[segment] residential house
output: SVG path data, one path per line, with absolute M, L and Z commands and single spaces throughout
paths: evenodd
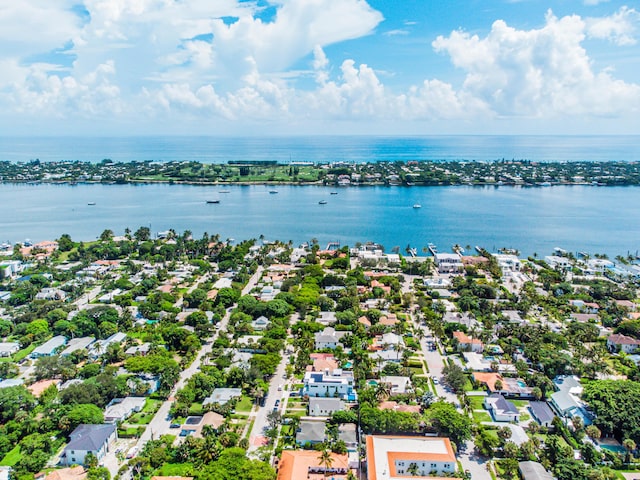
M 461 331 L 453 331 L 453 337 L 457 342 L 457 347 L 458 351 L 468 351 L 472 352 L 479 353 L 483 351 L 484 346 L 481 340 L 477 338 L 470 337 L 465 333 Z
M 417 478 L 432 478 L 434 473 L 438 476 L 450 475 L 455 472 L 457 465 L 456 457 L 449 439 L 442 437 L 428 437 L 369 435 L 366 439 L 367 480 L 390 479 L 404 477 Z M 417 475 L 412 471 L 415 467 Z
M 485 398 L 483 403 L 485 408 L 489 411 L 496 422 L 519 422 L 519 411 L 513 403 L 507 400 L 499 393 L 493 393 Z
M 532 388 L 527 386 L 523 379 L 519 378 L 503 377 L 501 374 L 492 372 L 475 372 L 471 375 L 475 381 L 486 386 L 490 393 L 499 393 L 505 397 L 516 398 L 533 398 Z
M 16 353 L 20 350 L 20 346 L 19 343 L 15 342 L 0 342 L 0 357 L 8 357 Z
M 529 404 L 529 409 L 535 421 L 540 425 L 548 428 L 552 426 L 553 420 L 556 416 L 553 411 L 545 401 L 531 401 Z
M 35 359 L 41 357 L 54 355 L 56 352 L 58 350 L 67 343 L 67 339 L 63 336 L 55 336 L 45 343 L 34 349 L 30 354 L 31 358 Z
M 119 344 L 123 343 L 127 336 L 125 333 L 119 332 L 110 336 L 106 339 L 98 340 L 92 344 L 91 348 L 89 351 L 89 358 L 96 359 L 105 353 L 110 345 L 115 344 Z
M 72 467 L 57 469 L 53 470 L 47 473 L 43 472 L 37 473 L 35 476 L 35 480 L 86 480 L 88 473 L 84 466 L 76 466 Z
M 70 435 L 70 440 L 68 444 L 65 448 L 60 458 L 60 463 L 64 465 L 84 464 L 86 456 L 91 453 L 97 458 L 99 462 L 103 459 L 117 438 L 117 426 L 114 424 L 102 424 L 96 425 L 80 424 Z
M 269 326 L 270 322 L 268 318 L 264 316 L 260 316 L 255 320 L 251 323 L 253 330 L 258 331 L 264 331 Z
M 333 480 L 345 480 L 350 470 L 348 456 L 346 455 L 331 453 L 331 466 L 327 468 L 320 461 L 320 455 L 318 451 L 312 450 L 283 450 L 278 465 L 277 480 L 325 480 L 328 474 Z
M 134 345 L 130 347 L 125 350 L 125 354 L 128 355 L 139 355 L 144 356 L 148 354 L 151 348 L 151 343 L 147 342 L 144 343 L 135 345 Z
M 551 406 L 560 417 L 570 420 L 576 417 L 580 417 L 586 427 L 592 423 L 591 415 L 587 411 L 584 404 L 580 398 L 583 388 L 579 380 L 576 376 L 566 376 L 558 376 L 552 380 L 557 391 L 551 395 Z
M 42 289 L 36 294 L 35 299 L 40 300 L 64 301 L 66 298 L 66 292 L 60 289 L 56 288 L 47 288 Z
M 357 428 L 356 424 L 352 423 L 348 423 L 339 425 L 338 430 L 338 439 L 344 441 L 348 451 L 351 452 L 356 452 L 358 449 L 358 443 Z
M 607 339 L 607 348 L 612 352 L 623 352 L 627 354 L 632 354 L 636 353 L 640 345 L 640 340 L 621 334 L 611 334 Z
M 115 398 L 106 406 L 104 414 L 104 419 L 105 423 L 113 423 L 122 422 L 134 413 L 139 412 L 144 408 L 146 401 L 146 397 L 126 397 L 124 398 Z
M 584 302 L 583 300 L 575 299 L 569 301 L 569 304 L 579 309 L 580 312 L 585 313 L 598 314 L 600 307 L 598 303 L 592 302 Z
M 518 464 L 519 470 L 523 480 L 555 480 L 555 477 L 549 472 L 545 469 L 543 465 L 538 462 L 532 461 L 519 461 Z
M 23 385 L 25 381 L 21 378 L 15 378 L 13 379 L 5 379 L 1 381 L 0 382 L 0 389 L 13 387 Z
M 220 428 L 225 423 L 225 418 L 221 415 L 215 412 L 208 412 L 201 416 L 190 416 L 186 418 L 185 422 L 182 426 L 180 436 L 186 436 L 190 435 L 198 438 L 202 438 L 202 431 L 206 425 L 216 429 Z
M 458 273 L 464 271 L 464 265 L 462 262 L 462 258 L 459 254 L 449 253 L 436 253 L 434 257 L 434 263 L 438 269 L 438 272 L 442 274 L 451 273 Z
M 311 397 L 309 400 L 308 412 L 309 416 L 316 417 L 326 417 L 331 416 L 334 412 L 344 410 L 345 408 L 345 404 L 341 399 L 337 398 Z
M 312 420 L 302 420 L 300 422 L 298 430 L 296 434 L 296 443 L 301 446 L 308 445 L 313 445 L 324 442 L 326 439 L 326 424 L 324 421 Z
M 498 263 L 502 271 L 505 276 L 515 272 L 520 272 L 522 265 L 519 258 L 515 255 L 509 254 L 492 254 Z
M 381 383 L 388 384 L 390 385 L 390 392 L 391 396 L 403 394 L 407 393 L 412 390 L 412 387 L 410 378 L 406 376 L 383 376 L 380 380 Z
M 242 388 L 217 388 L 213 390 L 212 394 L 203 401 L 203 406 L 216 403 L 220 405 L 224 405 L 234 398 L 238 398 L 242 396 Z
M 303 387 L 300 395 L 311 397 L 330 397 L 341 398 L 344 400 L 352 402 L 357 400 L 353 372 L 336 369 L 331 372 L 306 372 L 303 381 Z
M 412 405 L 400 404 L 395 401 L 383 401 L 377 406 L 381 410 L 392 410 L 400 412 L 410 413 L 414 413 L 421 414 L 421 409 L 420 405 Z
M 86 349 L 95 341 L 95 337 L 79 337 L 77 338 L 73 338 L 69 340 L 65 349 L 61 352 L 61 356 L 66 356 L 70 355 L 75 352 L 81 350 Z
M 332 327 L 325 327 L 322 332 L 318 332 L 314 334 L 315 338 L 315 350 L 330 349 L 335 349 L 340 343 L 340 339 L 349 332 L 343 331 L 337 331 Z

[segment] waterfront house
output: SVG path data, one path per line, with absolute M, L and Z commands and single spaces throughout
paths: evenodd
M 437 268 L 439 273 L 443 274 L 452 273 L 459 273 L 464 271 L 464 266 L 462 262 L 462 258 L 459 254 L 455 253 L 436 253 L 434 257 L 434 263 Z

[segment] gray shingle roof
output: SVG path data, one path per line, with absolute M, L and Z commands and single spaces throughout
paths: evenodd
M 543 423 L 547 423 L 552 421 L 555 415 L 547 403 L 542 401 L 530 401 L 529 407 L 533 415 L 539 422 Z
M 103 424 L 97 425 L 85 424 L 81 424 L 70 434 L 70 441 L 65 450 L 73 450 L 96 451 L 100 449 L 107 441 L 110 436 L 114 433 L 117 427 L 115 424 Z

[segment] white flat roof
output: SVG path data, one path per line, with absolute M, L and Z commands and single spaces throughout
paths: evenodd
M 368 463 L 373 461 L 376 480 L 389 480 L 400 477 L 392 476 L 391 472 L 396 470 L 390 466 L 390 461 L 394 461 L 394 458 L 401 459 L 406 454 L 406 461 L 417 460 L 418 455 L 421 461 L 456 462 L 449 439 L 440 437 L 383 436 L 372 435 L 367 438 L 367 451 Z

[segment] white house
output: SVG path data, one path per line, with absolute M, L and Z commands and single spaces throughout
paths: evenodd
M 509 254 L 493 254 L 493 256 L 502 270 L 503 274 L 504 275 L 515 272 L 520 272 L 522 265 L 519 258 L 515 255 Z
M 60 289 L 56 288 L 44 288 L 38 292 L 35 297 L 36 300 L 55 300 L 62 301 L 66 299 L 66 292 Z
M 322 332 L 318 332 L 314 334 L 315 340 L 315 349 L 319 350 L 324 349 L 335 349 L 340 343 L 340 339 L 348 332 L 344 331 L 337 331 L 332 327 L 326 327 Z
M 344 402 L 340 399 L 336 398 L 313 397 L 309 399 L 309 416 L 317 417 L 320 416 L 324 417 L 332 415 L 334 412 L 344 410 L 345 408 Z
M 8 357 L 12 355 L 20 350 L 20 346 L 19 343 L 15 342 L 0 342 L 0 357 Z
M 115 423 L 123 421 L 135 412 L 140 412 L 144 407 L 146 401 L 146 397 L 126 397 L 124 398 L 115 398 L 106 406 L 104 414 L 104 419 L 105 423 Z
M 81 424 L 70 434 L 70 442 L 65 448 L 60 458 L 60 464 L 69 466 L 75 464 L 84 465 L 86 456 L 91 453 L 100 461 L 102 460 L 117 438 L 117 428 L 116 424 L 101 424 L 97 425 Z
M 405 376 L 383 376 L 380 380 L 381 383 L 385 383 L 390 385 L 390 392 L 392 396 L 395 395 L 404 394 L 408 392 L 412 389 L 411 381 L 409 377 Z
M 464 271 L 464 267 L 461 255 L 454 253 L 436 253 L 434 258 L 434 262 L 438 269 L 438 273 L 456 273 Z
M 109 345 L 114 344 L 121 344 L 126 338 L 126 334 L 119 332 L 112 335 L 106 339 L 96 341 L 92 346 L 89 352 L 89 356 L 94 359 L 95 359 L 102 355 L 106 352 Z
M 512 422 L 510 421 L 519 422 L 519 410 L 513 403 L 507 400 L 500 394 L 494 393 L 484 398 L 484 407 L 489 411 L 496 422 Z
M 619 334 L 611 334 L 607 339 L 607 345 L 608 349 L 612 352 L 623 352 L 627 354 L 631 354 L 636 353 L 640 345 L 640 340 L 625 335 Z
M 331 373 L 327 371 L 323 372 L 306 372 L 304 377 L 302 390 L 301 394 L 310 397 L 329 397 L 341 398 L 348 401 L 354 401 L 358 398 L 354 387 L 355 383 L 352 372 L 339 369 L 335 369 Z

